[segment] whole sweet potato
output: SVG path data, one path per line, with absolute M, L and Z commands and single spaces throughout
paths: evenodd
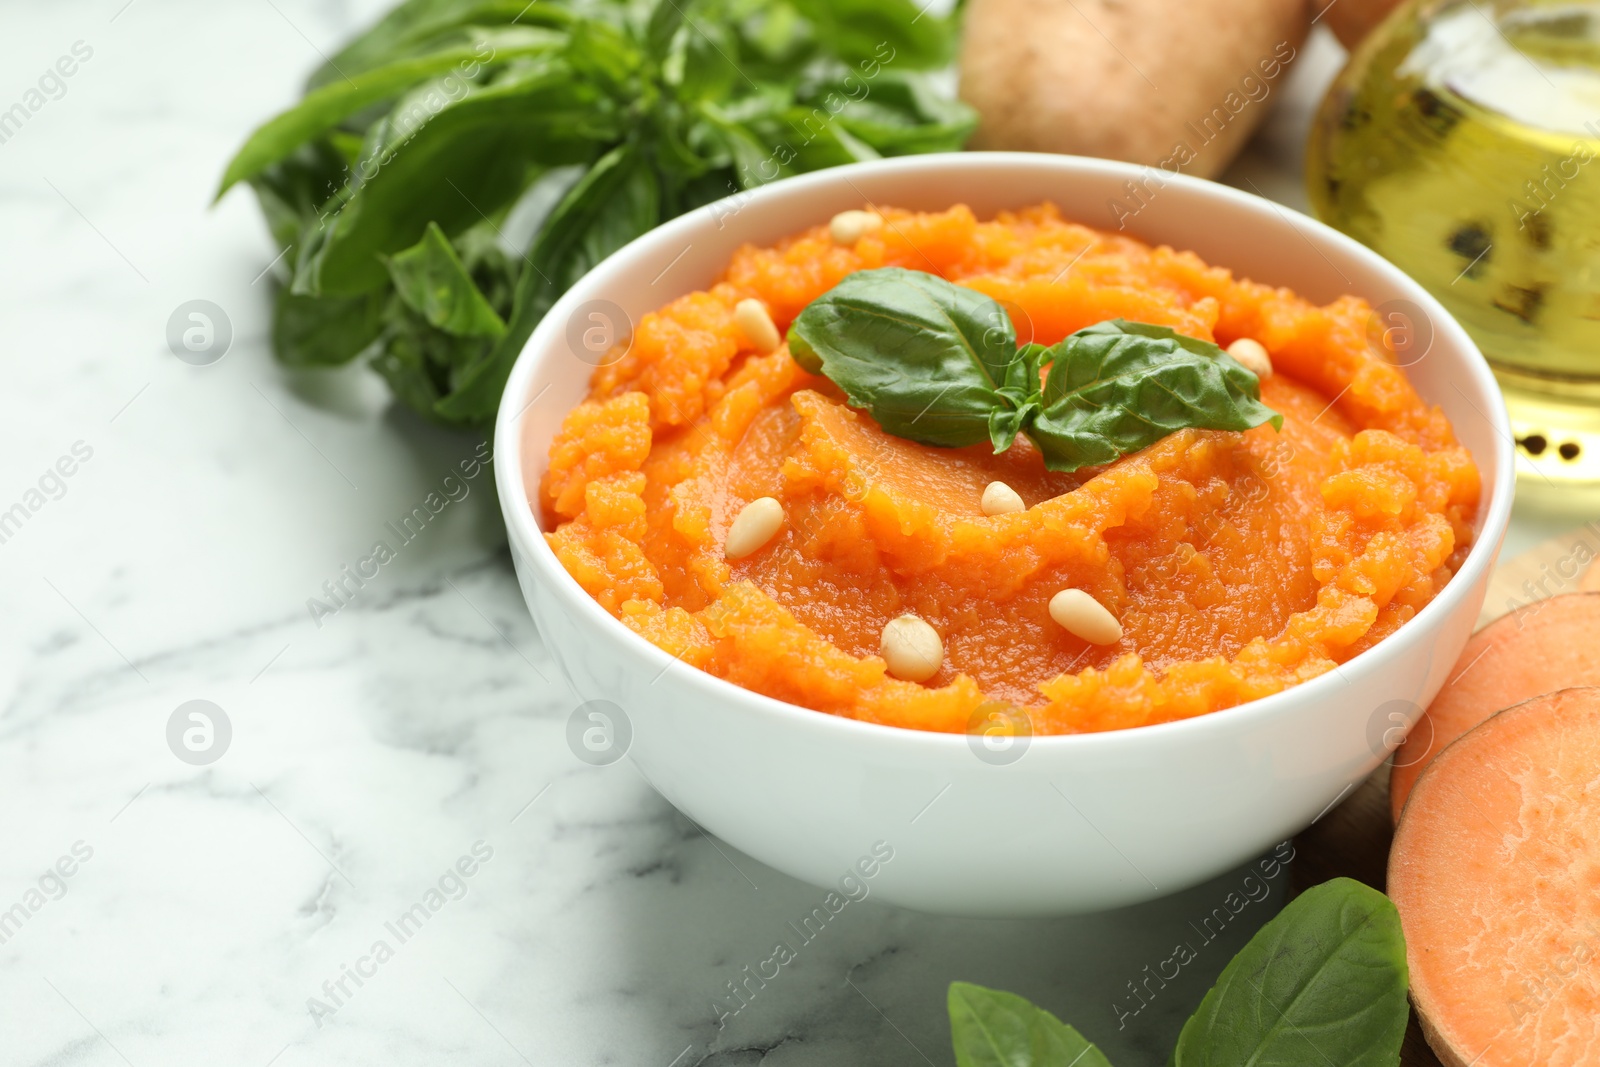
M 1313 11 L 1301 0 L 969 0 L 960 59 L 960 93 L 982 116 L 971 147 L 1071 153 L 1131 161 L 1206 178 L 1222 170 L 1265 114 L 1305 36 Z

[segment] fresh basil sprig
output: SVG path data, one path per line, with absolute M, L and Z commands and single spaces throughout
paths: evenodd
M 1170 1061 L 1171 1067 L 1238 1067 L 1242 1064 L 1292 1065 L 1337 1064 L 1341 1067 L 1396 1067 L 1409 1014 L 1405 946 L 1397 910 L 1384 894 L 1351 879 L 1339 878 L 1307 890 L 1264 926 L 1232 960 L 1182 1030 Z M 1076 1030 L 1018 996 L 959 982 L 951 984 L 948 1000 L 953 1043 L 958 1067 L 1111 1067 L 1105 1056 Z
M 315 71 L 300 102 L 253 133 L 227 167 L 218 193 L 247 182 L 257 195 L 280 255 L 272 344 L 280 361 L 301 366 L 368 360 L 400 400 L 434 422 L 481 426 L 492 418 L 511 366 L 538 322 L 566 289 L 600 260 L 667 219 L 784 176 L 885 156 L 959 149 L 977 121 L 970 107 L 934 92 L 925 72 L 946 65 L 954 49 L 954 20 L 927 14 L 917 0 L 477 0 L 404 0 Z
M 1050 346 L 1017 344 L 1014 326 L 1004 308 L 989 296 L 926 273 L 896 267 L 853 273 L 807 306 L 791 325 L 788 338 L 792 357 L 810 372 L 825 375 L 843 390 L 853 405 L 866 409 L 886 432 L 925 444 L 955 448 L 989 440 L 997 454 L 1009 448 L 1019 433 L 1027 434 L 1051 470 L 1068 471 L 1109 462 L 1148 446 L 1181 429 L 1246 430 L 1269 422 L 1281 430 L 1282 416 L 1260 402 L 1259 379 L 1215 344 L 1182 335 L 1167 327 L 1117 319 L 1092 325 Z

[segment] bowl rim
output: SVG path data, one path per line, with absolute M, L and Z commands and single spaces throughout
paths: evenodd
M 1444 589 L 1394 632 L 1328 672 L 1265 697 L 1188 718 L 1088 733 L 1030 735 L 1029 748 L 1061 753 L 1184 740 L 1203 731 L 1247 731 L 1261 722 L 1288 714 L 1304 703 L 1334 696 L 1346 670 L 1370 671 L 1422 640 L 1471 594 L 1496 558 L 1509 522 L 1515 483 L 1513 439 L 1505 406 L 1486 360 L 1456 319 L 1424 287 L 1372 250 L 1314 218 L 1261 196 L 1201 178 L 1161 171 L 1163 185 L 1174 184 L 1201 198 L 1230 202 L 1251 212 L 1270 211 L 1316 246 L 1318 241 L 1363 262 L 1425 311 L 1461 352 L 1468 381 L 1489 404 L 1483 414 L 1493 432 L 1494 479 L 1484 482 L 1474 545 Z M 563 567 L 545 540 L 524 489 L 522 429 L 530 380 L 540 364 L 539 353 L 557 354 L 561 320 L 594 294 L 587 292 L 621 261 L 681 242 L 703 225 L 713 208 L 747 208 L 756 200 L 778 199 L 820 186 L 846 185 L 861 174 L 939 172 L 949 169 L 989 171 L 1018 167 L 1072 175 L 1086 174 L 1139 179 L 1149 168 L 1117 161 L 1069 155 L 1016 152 L 948 152 L 890 158 L 835 167 L 770 182 L 685 213 L 639 236 L 592 269 L 551 307 L 516 357 L 500 402 L 493 435 L 496 486 L 509 534 L 538 578 L 568 611 L 577 612 L 663 674 L 679 660 L 622 624 L 589 595 Z M 759 693 L 688 665 L 684 683 L 707 701 L 736 705 L 783 725 L 867 743 L 889 743 L 937 753 L 967 749 L 971 735 L 874 723 L 808 708 Z M 1463 396 L 1474 409 L 1479 403 L 1464 391 Z

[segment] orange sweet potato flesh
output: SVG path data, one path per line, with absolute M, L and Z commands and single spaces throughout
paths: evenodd
M 1534 602 L 1493 622 L 1470 638 L 1447 683 L 1395 753 L 1390 779 L 1391 814 L 1396 822 L 1418 778 L 1434 755 L 1499 710 L 1559 688 L 1600 684 L 1600 593 L 1573 593 Z
M 1434 759 L 1415 787 L 1398 828 L 1390 857 L 1386 887 L 1400 914 L 1406 940 L 1413 1002 L 1432 1048 L 1447 1067 L 1574 1067 L 1600 1061 L 1600 834 L 1600 688 L 1580 687 L 1547 694 L 1500 712 L 1472 730 Z

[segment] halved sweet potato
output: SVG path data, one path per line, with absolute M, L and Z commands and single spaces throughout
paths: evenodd
M 1573 593 L 1531 603 L 1489 624 L 1469 640 L 1447 683 L 1395 753 L 1390 778 L 1391 815 L 1396 822 L 1419 775 L 1438 752 L 1497 711 L 1553 690 L 1575 686 L 1600 685 L 1600 593 Z
M 1595 1064 L 1600 1053 L 1600 828 L 1600 688 L 1582 687 L 1545 694 L 1496 714 L 1441 752 L 1417 782 L 1396 833 L 1388 867 L 1387 891 L 1400 913 L 1406 941 L 1412 998 L 1429 1043 L 1446 1067 L 1573 1067 Z

